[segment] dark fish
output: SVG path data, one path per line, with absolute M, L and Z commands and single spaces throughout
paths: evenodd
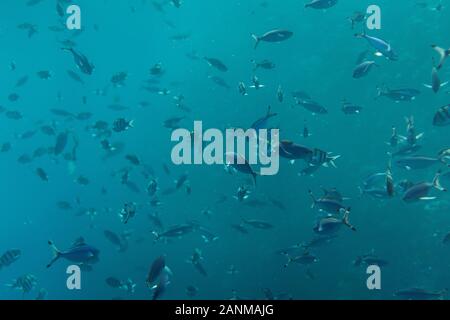
M 7 267 L 9 266 L 18 260 L 21 256 L 21 250 L 17 249 L 10 249 L 3 253 L 0 257 L 0 271 L 3 267 Z
M 292 37 L 293 36 L 293 32 L 287 30 L 283 30 L 278 29 L 267 32 L 261 36 L 253 35 L 252 36 L 253 38 L 256 42 L 254 48 L 256 49 L 258 45 L 261 41 L 266 42 L 281 42 L 286 40 Z
M 258 62 L 254 60 L 250 61 L 254 64 L 254 70 L 256 70 L 260 68 L 268 70 L 273 69 L 275 68 L 275 64 L 269 60 L 266 59 Z
M 134 120 L 127 120 L 123 118 L 118 118 L 120 119 L 116 119 L 113 123 L 112 129 L 116 132 L 122 132 L 134 127 Z
M 79 52 L 72 48 L 63 48 L 61 49 L 69 52 L 72 53 L 74 60 L 75 63 L 80 70 L 82 72 L 88 75 L 92 74 L 94 69 L 94 65 L 87 59 L 87 57 Z
M 53 263 L 61 258 L 76 263 L 91 264 L 97 262 L 100 251 L 97 249 L 85 243 L 84 238 L 78 238 L 68 250 L 64 251 L 59 251 L 51 241 L 47 241 L 53 252 L 54 256 L 50 262 L 47 266 L 47 268 L 51 267 Z
M 122 287 L 122 281 L 114 277 L 108 277 L 105 281 L 107 285 L 113 288 L 118 288 Z
M 5 115 L 8 119 L 15 120 L 19 120 L 23 119 L 23 116 L 21 112 L 20 111 L 10 110 L 5 113 Z
M 273 225 L 267 222 L 259 220 L 252 220 L 242 219 L 243 223 L 255 228 L 264 230 L 271 229 L 274 227 Z
M 327 9 L 332 7 L 337 4 L 338 0 L 313 0 L 309 3 L 305 4 L 305 8 L 312 7 L 310 8 L 319 9 Z
M 68 131 L 66 131 L 61 133 L 57 136 L 54 148 L 54 154 L 57 155 L 61 154 L 64 150 L 66 147 L 68 140 Z
M 13 289 L 22 290 L 23 294 L 28 293 L 34 289 L 36 287 L 37 283 L 37 279 L 34 275 L 28 274 L 25 275 L 20 277 L 14 280 L 14 282 L 5 286 L 7 286 Z
M 435 114 L 433 120 L 433 125 L 441 127 L 450 125 L 450 104 L 440 108 Z
M 380 96 L 384 96 L 398 103 L 399 102 L 403 101 L 408 102 L 414 101 L 416 98 L 420 93 L 420 91 L 415 89 L 407 89 L 409 88 L 401 89 L 396 89 L 392 90 L 388 88 L 378 88 L 378 97 Z
M 447 289 L 446 289 L 439 291 L 429 291 L 422 288 L 410 288 L 408 289 L 404 289 L 397 291 L 394 295 L 403 299 L 412 300 L 427 300 L 442 299 L 443 296 L 447 293 Z
M 191 224 L 182 224 L 184 225 L 179 225 L 172 227 L 167 230 L 160 233 L 155 232 L 152 232 L 156 239 L 157 240 L 161 239 L 162 238 L 178 238 L 187 234 L 191 233 L 195 230 L 195 226 Z
M 316 199 L 313 194 L 311 190 L 309 190 L 309 193 L 313 201 L 311 208 L 317 207 L 319 211 L 323 211 L 330 214 L 338 214 L 344 210 L 345 210 L 345 206 L 341 203 L 342 199 L 343 198 L 338 198 L 324 195 L 324 197 Z
M 209 79 L 210 79 L 217 85 L 224 88 L 229 89 L 230 89 L 230 87 L 226 81 L 222 78 L 217 76 L 210 76 Z
M 293 160 L 300 159 L 306 160 L 310 158 L 313 154 L 313 150 L 307 147 L 297 144 L 293 143 L 292 141 L 286 140 L 282 140 L 280 143 L 279 153 L 281 157 L 282 157 Z
M 71 70 L 67 70 L 67 73 L 69 77 L 75 81 L 80 83 L 83 84 L 84 84 L 84 80 L 75 72 Z
M 50 109 L 50 112 L 55 115 L 57 116 L 66 117 L 72 117 L 75 116 L 71 113 L 65 110 L 61 109 Z
M 267 113 L 262 117 L 254 122 L 250 127 L 256 130 L 263 129 L 268 129 L 267 126 L 268 120 L 278 115 L 277 113 L 272 113 L 271 110 L 271 106 L 269 106 L 267 110 Z
M 41 168 L 37 168 L 36 171 L 36 173 L 41 180 L 48 182 L 48 176 L 46 172 Z
M 318 103 L 314 101 L 310 100 L 297 100 L 297 104 L 301 106 L 312 113 L 313 114 L 322 114 L 320 115 L 327 114 L 328 112 L 328 110 L 324 107 Z
M 375 61 L 365 61 L 356 66 L 353 72 L 353 78 L 357 78 L 355 79 L 361 78 L 367 75 L 374 65 L 376 65 Z
M 257 173 L 253 171 L 252 167 L 250 165 L 246 159 L 243 156 L 233 152 L 228 152 L 225 154 L 226 160 L 226 165 L 233 168 L 238 171 L 242 173 L 249 174 L 252 176 L 255 184 L 256 186 L 256 181 Z
M 210 66 L 211 66 L 222 72 L 227 72 L 228 70 L 228 68 L 223 62 L 216 58 L 206 57 L 204 57 L 204 58 Z
M 165 256 L 161 256 L 156 259 L 153 262 L 150 269 L 146 279 L 147 286 L 149 286 L 155 282 L 159 277 L 165 268 L 166 266 L 165 260 Z
M 344 114 L 349 115 L 362 113 L 361 112 L 363 108 L 362 107 L 346 101 L 343 101 L 342 106 L 342 110 Z

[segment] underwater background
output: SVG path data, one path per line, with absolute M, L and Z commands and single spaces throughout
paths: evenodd
M 173 1 L 127 0 L 64 1 L 46 0 L 4 0 L 0 2 L 0 106 L 0 146 L 0 188 L 2 220 L 0 224 L 0 255 L 15 248 L 21 251 L 17 260 L 0 268 L 0 299 L 34 299 L 44 291 L 46 299 L 152 299 L 152 289 L 145 282 L 153 261 L 163 255 L 170 270 L 170 281 L 160 299 L 270 299 L 398 299 L 399 289 L 418 288 L 437 293 L 450 285 L 450 250 L 445 236 L 450 230 L 450 194 L 431 189 L 433 199 L 405 202 L 402 189 L 390 197 L 377 198 L 361 191 L 368 175 L 386 172 L 390 155 L 398 149 L 388 145 L 393 125 L 401 136 L 407 134 L 405 117 L 413 117 L 421 149 L 413 154 L 437 157 L 440 150 L 448 148 L 449 127 L 432 125 L 437 110 L 449 103 L 449 87 L 444 86 L 436 93 L 422 85 L 430 83 L 433 61 L 440 58 L 430 45 L 449 47 L 450 3 L 436 1 L 342 0 L 327 10 L 306 8 L 303 0 L 183 1 L 178 9 Z M 204 128 L 246 128 L 266 114 L 268 105 L 276 114 L 269 127 L 280 128 L 280 139 L 340 155 L 334 166 L 322 166 L 312 175 L 300 174 L 311 163 L 280 158 L 279 174 L 272 176 L 258 176 L 256 187 L 248 174 L 226 172 L 223 165 L 173 165 L 171 159 L 171 129 L 163 122 L 174 117 L 182 117 L 178 125 L 191 131 L 194 119 L 203 121 Z M 343 207 L 351 207 L 350 220 L 357 232 L 345 227 L 322 246 L 303 245 L 317 236 L 313 229 L 324 216 L 313 203 L 309 190 L 318 198 L 335 187 L 345 198 Z M 78 237 L 99 250 L 99 261 L 82 273 L 82 290 L 68 290 L 66 268 L 73 263 L 62 258 L 46 269 L 53 253 L 47 242 L 51 240 L 59 250 L 67 250 Z M 440 169 L 442 187 L 450 187 L 445 158 L 425 168 L 409 170 L 395 165 L 396 157 L 392 158 L 393 181 L 430 182 Z M 366 265 L 355 260 L 370 254 L 387 263 L 381 267 L 381 290 L 368 290 Z M 388 41 L 399 56 L 395 62 L 376 55 L 368 42 L 354 35 L 365 31 L 370 35 Z M 381 8 L 381 30 L 368 30 L 364 21 L 352 25 L 348 18 L 374 4 Z M 193 221 L 216 236 L 208 242 L 196 229 L 179 237 L 157 239 L 156 234 Z M 82 30 L 67 30 L 65 23 L 68 14 L 58 15 L 57 6 L 65 8 L 72 3 L 81 6 Z M 256 49 L 251 34 L 261 35 L 276 28 L 294 32 L 290 39 L 274 43 L 261 41 Z M 411 101 L 396 101 L 379 93 L 376 87 L 420 89 Z M 327 109 L 327 114 L 313 114 L 298 103 L 291 93 L 301 90 Z M 369 74 L 359 79 L 351 77 L 359 56 L 366 50 L 366 59 L 377 62 Z M 87 57 L 95 67 L 92 74 L 84 74 L 65 47 L 72 47 Z M 35 276 L 31 290 L 7 286 L 26 274 Z M 125 225 L 118 215 L 126 203 L 136 204 L 136 214 Z M 110 230 L 128 244 L 126 250 L 118 250 L 103 231 Z M 136 283 L 134 293 L 106 281 L 108 277 Z M 53 149 L 60 133 L 68 133 L 67 144 L 58 156 Z M 344 99 L 363 108 L 356 114 L 346 114 L 341 110 Z M 120 133 L 110 129 L 118 118 L 134 122 Z M 202 253 L 200 262 L 207 274 L 202 274 L 190 259 L 197 248 Z M 311 263 L 287 263 L 290 258 L 307 254 L 315 257 Z M 215 57 L 228 67 L 226 73 L 208 63 L 203 57 Z M 240 201 L 233 198 L 242 185 L 249 189 L 248 198 Z M 438 71 L 442 83 L 450 79 L 448 63 Z M 268 59 L 275 65 L 273 69 L 256 68 L 254 63 Z M 101 138 L 95 124 L 100 120 L 110 125 Z M 155 195 L 150 196 L 146 188 L 152 179 L 159 185 Z M 255 227 L 251 220 L 269 223 L 268 229 Z M 264 87 L 251 89 L 255 74 Z M 239 93 L 239 82 L 246 83 L 246 96 Z M 285 254 L 283 249 L 297 245 L 296 253 Z M 180 188 L 175 187 L 181 176 L 188 179 Z M 277 96 L 279 86 L 285 94 L 282 103 Z M 113 82 L 118 73 L 125 77 L 122 83 Z M 117 147 L 109 148 L 100 142 L 106 140 Z M 163 226 L 155 225 L 156 211 Z M 311 135 L 304 135 L 305 125 Z

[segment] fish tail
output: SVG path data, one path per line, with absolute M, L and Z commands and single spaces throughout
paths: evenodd
M 349 220 L 349 216 L 351 209 L 349 206 L 345 211 L 342 222 L 351 229 L 351 230 L 356 231 L 356 228 L 354 226 L 350 224 Z
M 152 233 L 155 237 L 155 242 L 160 239 L 160 235 L 155 231 L 152 231 Z
M 441 171 L 438 171 L 435 176 L 432 183 L 434 188 L 435 188 L 441 191 L 448 191 L 443 187 L 442 187 L 440 183 L 440 179 Z
M 312 199 L 312 203 L 311 208 L 314 208 L 316 203 L 316 200 L 311 190 L 308 190 L 308 192 Z
M 52 241 L 48 241 L 48 243 L 50 246 L 53 252 L 53 256 L 52 260 L 48 263 L 46 267 L 49 268 L 53 265 L 53 263 L 59 259 L 61 255 L 61 253 L 56 247 L 53 243 Z
M 252 37 L 255 41 L 254 49 L 256 49 L 260 41 L 260 38 L 257 36 L 253 34 L 252 33 Z
M 255 186 L 257 186 L 257 178 L 256 180 L 257 176 L 257 173 L 256 172 L 252 172 L 252 176 L 254 181 Z
M 284 268 L 287 268 L 290 264 L 292 262 L 292 258 L 290 257 L 288 253 L 285 253 L 285 255 L 287 258 L 288 259 L 285 265 L 284 264 Z

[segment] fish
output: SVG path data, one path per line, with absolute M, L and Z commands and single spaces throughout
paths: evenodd
M 254 33 L 252 36 L 255 41 L 254 49 L 256 49 L 261 41 L 266 42 L 270 42 L 274 43 L 281 42 L 287 40 L 293 36 L 293 32 L 288 30 L 276 29 L 267 32 L 261 36 L 254 35 Z
M 110 241 L 116 248 L 118 252 L 123 252 L 126 250 L 127 246 L 127 244 L 123 236 L 120 236 L 110 230 L 104 230 L 104 235 L 108 241 Z
M 119 118 L 114 121 L 112 126 L 112 130 L 117 133 L 126 131 L 131 128 L 134 128 L 134 120 L 128 120 L 124 118 Z
M 95 66 L 89 61 L 87 57 L 73 48 L 69 47 L 70 48 L 62 48 L 63 51 L 66 51 L 71 53 L 74 59 L 74 61 L 79 70 L 85 74 L 90 75 L 93 73 Z
M 438 74 L 438 70 L 437 67 L 433 66 L 432 70 L 431 79 L 431 84 L 424 84 L 424 86 L 430 89 L 435 93 L 438 93 L 440 89 L 440 88 L 445 86 L 449 83 L 448 81 L 443 83 L 442 84 Z
M 398 56 L 397 55 L 393 50 L 390 44 L 382 39 L 367 35 L 365 32 L 359 34 L 355 34 L 355 37 L 360 38 L 366 39 L 369 44 L 375 49 L 377 50 L 376 55 L 381 56 L 383 56 L 390 60 L 394 61 L 398 60 Z
M 13 281 L 12 283 L 8 284 L 6 284 L 6 286 L 11 288 L 12 289 L 19 290 L 23 292 L 23 294 L 25 294 L 31 292 L 37 285 L 37 279 L 34 275 L 30 274 L 26 274 L 26 275 L 21 276 Z
M 360 114 L 363 108 L 362 107 L 346 101 L 344 100 L 342 103 L 342 112 L 347 115 L 358 114 Z
M 442 299 L 442 297 L 446 294 L 448 290 L 444 289 L 440 291 L 429 291 L 425 289 L 416 287 L 412 287 L 414 288 L 402 289 L 397 291 L 394 295 L 403 299 L 412 300 L 427 300 Z
M 406 190 L 403 196 L 403 201 L 410 203 L 419 201 L 424 200 L 433 200 L 437 198 L 429 195 L 432 189 L 436 189 L 444 192 L 448 190 L 441 186 L 439 179 L 441 175 L 441 171 L 438 171 L 434 178 L 432 182 L 423 182 L 415 184 Z
M 254 70 L 257 71 L 255 70 L 262 68 L 260 69 L 270 70 L 275 68 L 277 66 L 271 61 L 266 59 L 258 62 L 255 60 L 251 60 L 251 61 L 254 65 Z
M 396 166 L 409 170 L 421 169 L 425 169 L 437 164 L 445 164 L 445 160 L 442 158 L 436 158 L 424 156 L 406 156 L 408 157 L 403 157 L 396 160 L 395 162 Z
M 312 0 L 312 1 L 306 4 L 305 3 L 305 8 L 323 9 L 327 9 L 332 7 L 335 6 L 338 2 L 338 0 Z
M 297 100 L 296 103 L 312 113 L 314 115 L 318 114 L 321 115 L 328 114 L 328 110 L 324 107 L 318 103 L 312 100 Z
M 179 238 L 195 231 L 195 226 L 191 224 L 184 224 L 180 225 L 174 226 L 160 233 L 153 231 L 152 233 L 155 237 L 156 241 L 157 240 L 164 238 Z
M 19 260 L 22 255 L 22 251 L 19 249 L 9 249 L 0 256 L 0 270 L 3 268 L 7 267 Z
M 442 127 L 450 125 L 450 104 L 440 108 L 435 114 L 433 118 L 433 125 L 435 126 Z
M 330 214 L 338 214 L 343 210 L 345 210 L 345 206 L 341 203 L 341 199 L 337 199 L 333 197 L 324 196 L 324 197 L 316 199 L 311 190 L 308 191 L 308 192 L 313 201 L 311 207 L 312 208 L 313 208 L 317 207 L 319 211 L 323 211 Z
M 44 181 L 48 182 L 49 180 L 47 173 L 41 168 L 37 168 L 36 171 L 36 173 L 41 180 Z
M 285 268 L 289 266 L 291 263 L 295 263 L 301 265 L 309 265 L 318 262 L 318 258 L 307 251 L 306 251 L 301 254 L 296 256 L 290 256 L 289 254 L 285 254 L 288 260 L 284 266 Z
M 257 220 L 251 219 L 250 220 L 246 219 L 242 219 L 242 222 L 245 224 L 250 226 L 254 228 L 266 230 L 274 228 L 275 227 L 271 224 L 267 222 L 261 220 Z
M 379 86 L 378 91 L 378 97 L 383 96 L 384 96 L 398 103 L 403 101 L 406 102 L 410 102 L 415 100 L 416 98 L 420 93 L 420 91 L 416 89 L 405 88 L 403 89 L 398 89 L 380 88 Z
M 226 72 L 228 71 L 228 67 L 220 60 L 216 58 L 206 57 L 203 58 L 205 59 L 209 66 L 213 67 L 222 72 Z
M 50 268 L 57 260 L 63 259 L 79 264 L 92 264 L 98 262 L 99 256 L 100 251 L 94 247 L 90 245 L 86 244 L 84 238 L 80 237 L 81 238 L 76 239 L 70 248 L 64 251 L 58 250 L 51 240 L 47 242 L 51 248 L 53 253 L 53 257 L 51 261 L 47 264 L 47 268 Z
M 83 84 L 85 83 L 83 79 L 75 72 L 71 70 L 67 70 L 67 73 L 70 78 L 76 82 Z
M 146 280 L 147 286 L 149 286 L 155 282 L 156 282 L 158 278 L 159 278 L 163 271 L 166 267 L 165 256 L 163 255 L 155 259 L 152 264 L 148 273 Z
M 55 155 L 59 155 L 65 150 L 68 140 L 68 131 L 64 131 L 57 136 L 54 148 L 54 153 Z
M 439 55 L 439 62 L 437 66 L 436 67 L 437 70 L 441 69 L 443 67 L 444 63 L 450 54 L 450 49 L 444 49 L 436 45 L 431 45 L 431 46 Z
M 348 209 L 341 210 L 344 211 L 342 218 L 334 217 L 333 216 L 329 217 L 322 218 L 318 220 L 316 225 L 313 229 L 314 232 L 320 235 L 334 235 L 340 230 L 342 226 L 346 226 L 353 231 L 356 231 L 356 228 L 350 224 L 349 219 L 350 208 L 346 208 Z
M 267 111 L 265 115 L 254 122 L 252 124 L 250 127 L 256 130 L 265 129 L 263 128 L 268 129 L 267 127 L 268 121 L 272 118 L 277 116 L 279 114 L 277 113 L 272 113 L 271 110 L 271 106 L 268 106 L 268 107 Z
M 252 168 L 246 159 L 241 155 L 234 152 L 227 152 L 225 155 L 225 162 L 227 167 L 231 167 L 237 171 L 241 172 L 242 173 L 251 175 L 256 186 L 256 182 L 257 174 Z
M 367 76 L 373 66 L 377 66 L 376 62 L 374 61 L 365 61 L 357 65 L 353 71 L 353 78 L 358 79 Z

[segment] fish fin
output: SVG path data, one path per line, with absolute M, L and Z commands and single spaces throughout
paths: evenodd
M 351 230 L 356 231 L 356 228 L 352 225 L 350 224 L 349 220 L 349 216 L 351 209 L 349 206 L 347 209 L 344 209 L 345 211 L 342 221 L 345 225 L 349 227 Z
M 433 183 L 433 187 L 441 191 L 448 191 L 443 187 L 442 187 L 440 183 L 440 178 L 439 180 L 441 173 L 441 171 L 439 171 L 435 176 L 432 183 Z
M 427 201 L 428 200 L 434 200 L 438 197 L 420 197 L 419 200 Z
M 432 89 L 432 86 L 428 84 L 423 84 L 423 86 L 427 88 Z
M 260 41 L 260 38 L 257 36 L 253 34 L 252 33 L 252 37 L 255 41 L 254 49 L 256 49 Z
M 51 267 L 53 263 L 59 259 L 61 255 L 61 253 L 56 247 L 53 243 L 52 241 L 48 241 L 48 243 L 50 246 L 53 252 L 53 256 L 52 260 L 48 263 L 46 267 L 49 268 Z
M 257 173 L 252 171 L 251 175 L 252 175 L 254 181 L 255 187 L 257 186 L 257 182 L 256 177 L 257 177 Z
M 445 81 L 447 82 L 441 83 L 440 87 L 443 87 L 449 84 L 449 81 Z

